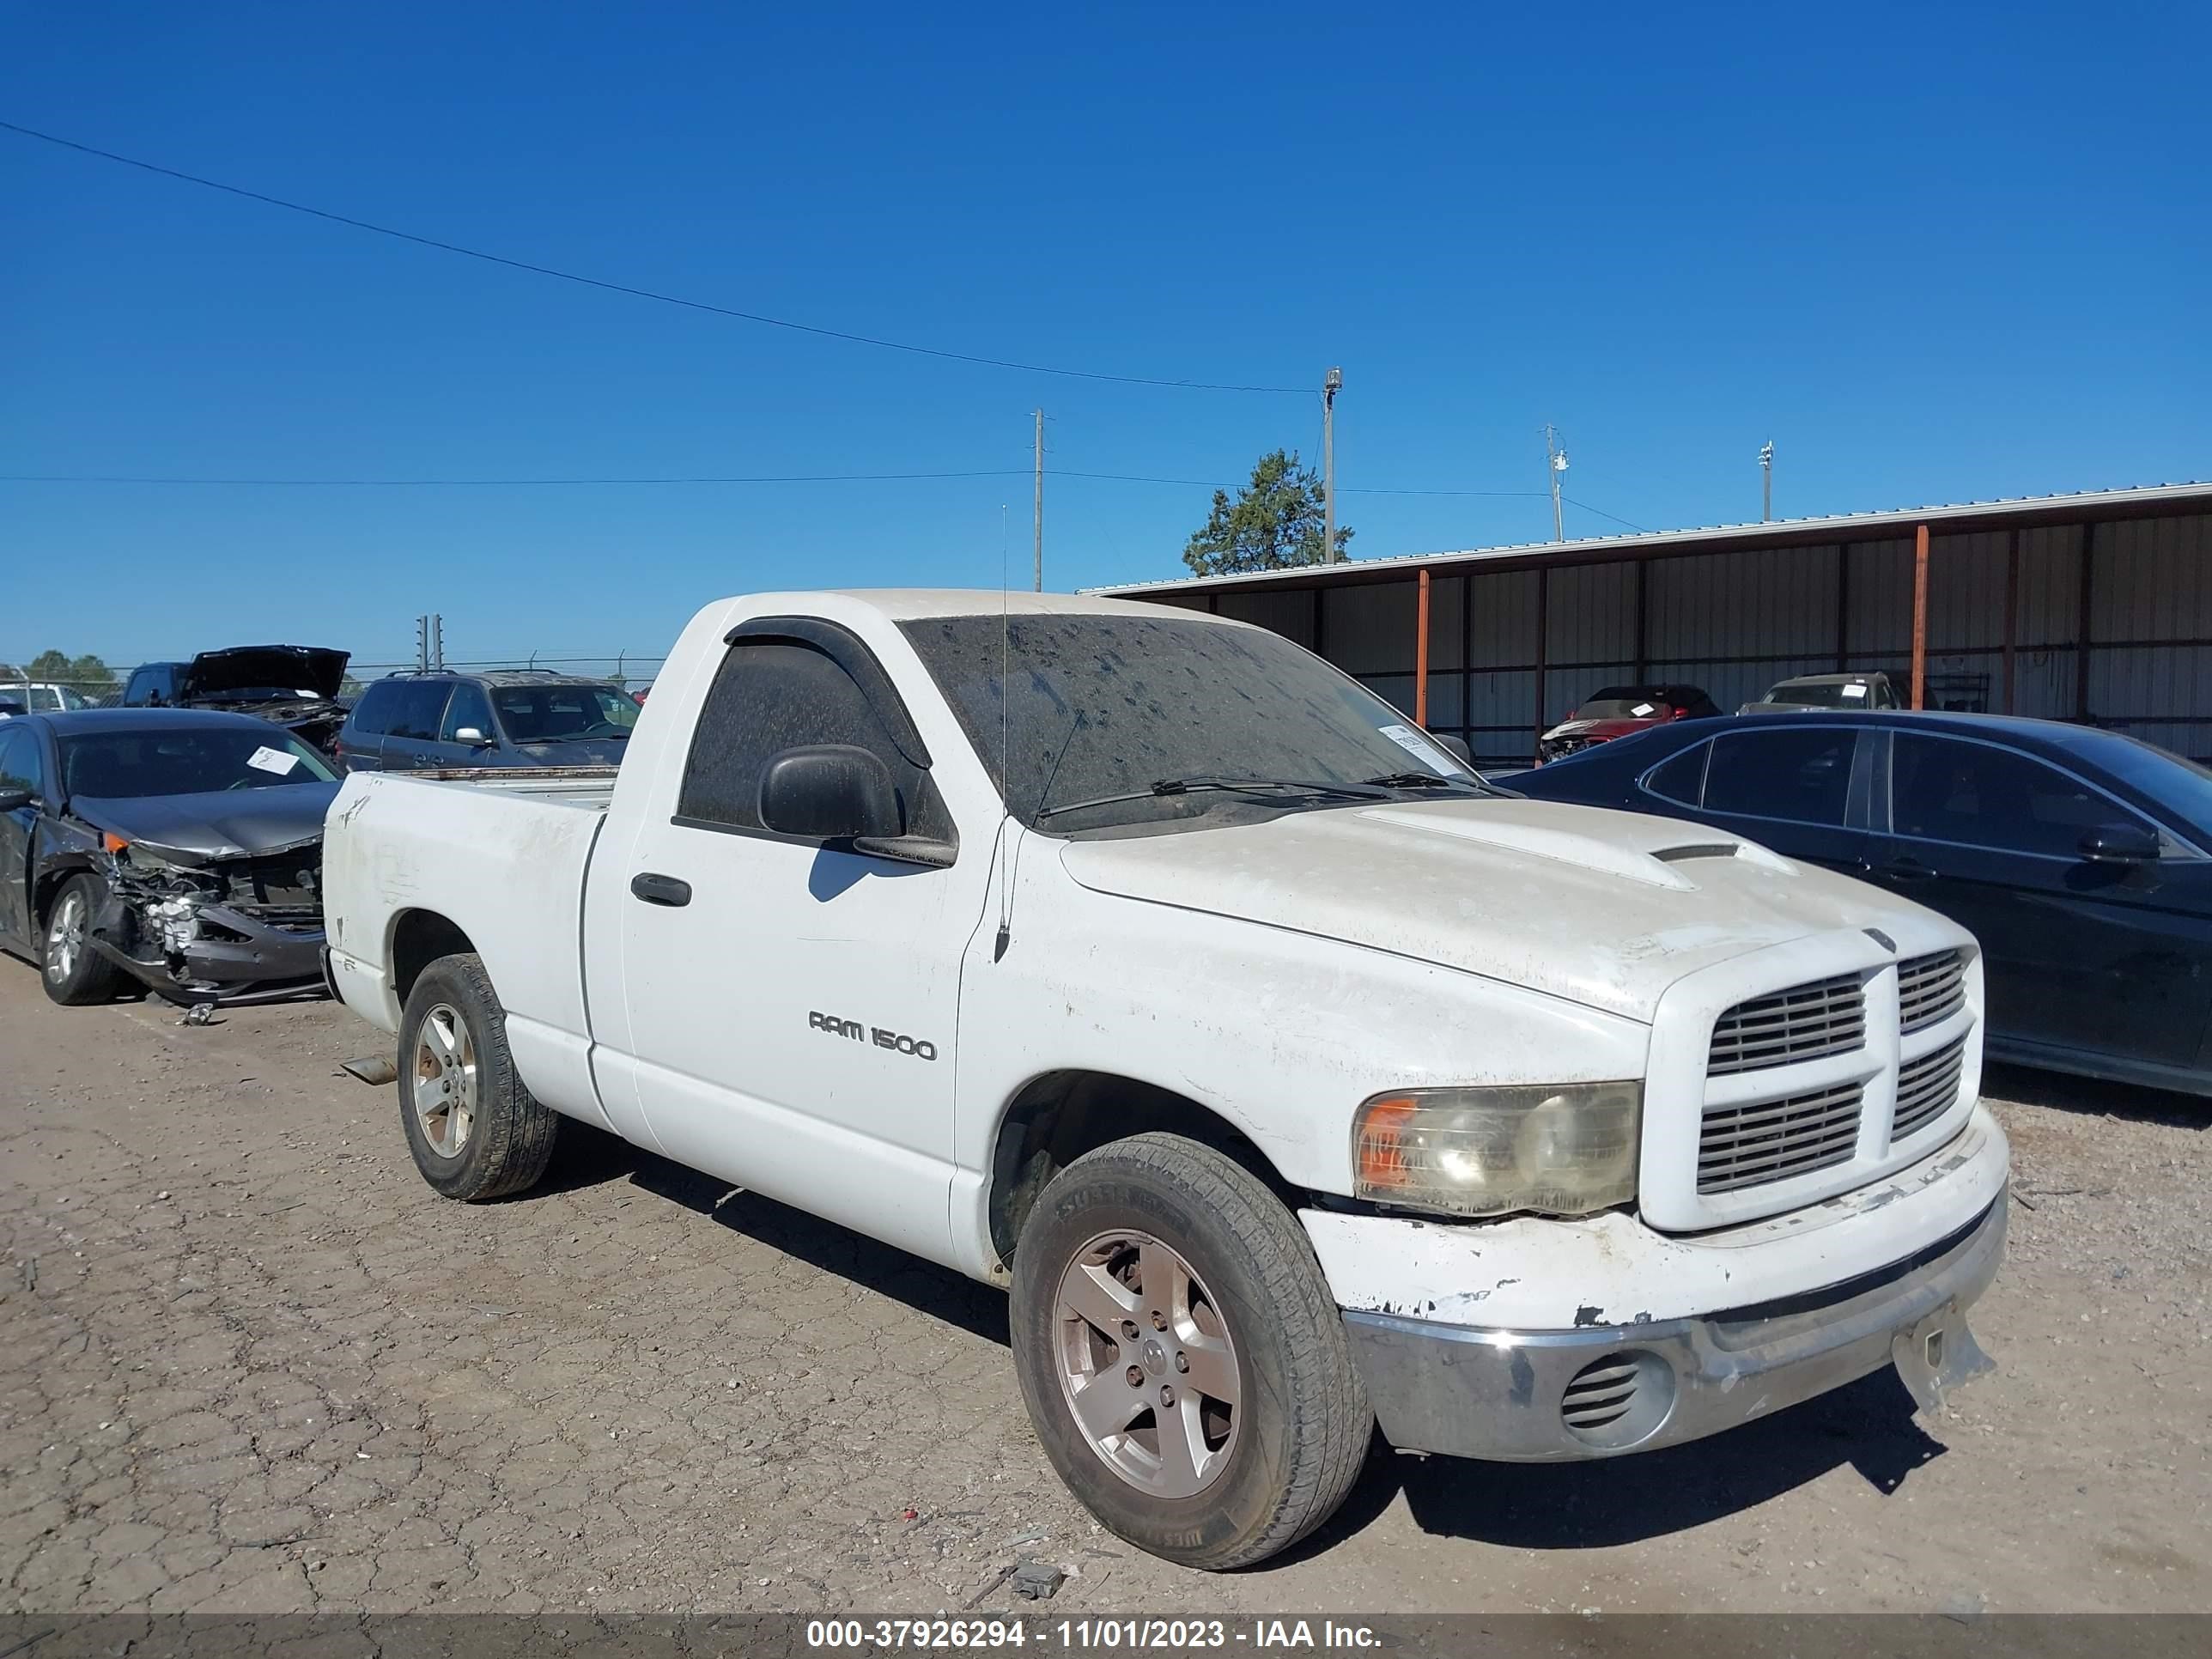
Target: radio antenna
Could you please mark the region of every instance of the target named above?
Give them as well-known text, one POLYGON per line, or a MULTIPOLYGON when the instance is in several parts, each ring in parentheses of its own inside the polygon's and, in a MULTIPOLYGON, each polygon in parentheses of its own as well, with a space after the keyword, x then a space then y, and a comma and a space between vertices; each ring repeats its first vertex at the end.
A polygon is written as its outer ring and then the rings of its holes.
POLYGON ((999 787, 1003 805, 1000 865, 1000 917, 994 949, 994 963, 1001 959, 1009 946, 1011 929, 1011 881, 1008 866, 1016 830, 1012 823, 1009 782, 1010 753, 1008 730, 1008 679, 1010 659, 1010 604, 1008 550, 1007 506, 1001 505, 1001 670, 998 685, 1001 726, 999 787))

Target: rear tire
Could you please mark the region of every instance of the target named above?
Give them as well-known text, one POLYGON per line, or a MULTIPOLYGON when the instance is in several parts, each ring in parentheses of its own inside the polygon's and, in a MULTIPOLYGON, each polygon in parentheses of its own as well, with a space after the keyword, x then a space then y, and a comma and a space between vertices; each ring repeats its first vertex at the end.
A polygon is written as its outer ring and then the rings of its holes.
POLYGON ((404 1131, 418 1171, 432 1188, 448 1198, 475 1203, 528 1189, 542 1177, 554 1149, 561 1118, 531 1096, 514 1070, 506 1036, 503 1010, 478 955, 440 957, 422 972, 409 996, 399 1028, 398 1094, 404 1131))
POLYGON ((94 920, 109 896, 106 883, 90 872, 80 872, 69 877, 55 896, 40 934, 41 981, 49 998, 60 1006, 85 1006, 113 1000, 125 982, 125 974, 92 948, 91 932, 94 920))
POLYGON ((1148 1133, 1111 1144, 1074 1161, 1044 1189, 1015 1249, 1011 1315, 1013 1355, 1025 1402, 1048 1457, 1075 1495, 1111 1530, 1143 1550, 1191 1567, 1218 1571, 1252 1565, 1290 1546, 1327 1520, 1352 1487, 1369 1447, 1374 1424, 1340 1317, 1304 1230, 1281 1200, 1254 1175, 1222 1153, 1176 1135, 1148 1133))

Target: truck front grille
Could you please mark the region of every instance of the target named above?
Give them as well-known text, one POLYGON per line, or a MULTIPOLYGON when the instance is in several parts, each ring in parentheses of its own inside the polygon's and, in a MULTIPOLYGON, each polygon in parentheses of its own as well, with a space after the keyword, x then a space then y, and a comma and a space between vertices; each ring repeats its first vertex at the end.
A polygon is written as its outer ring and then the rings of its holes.
POLYGON ((1892 1142, 1903 1139, 1934 1121, 1957 1100, 1963 1070, 1966 1041, 1963 1036, 1927 1054, 1904 1063, 1899 1068, 1896 1108, 1891 1136, 1892 1142))
POLYGON ((1852 974, 1796 986, 1735 1006, 1716 1022, 1708 1060, 1708 1075, 1720 1075, 1778 1066, 1856 1049, 1864 1040, 1864 996, 1860 975, 1852 974))
POLYGON ((1950 951, 1905 961, 1899 967, 1900 1031, 1909 1034, 1938 1024, 1963 1007, 1966 998, 1964 962, 1959 951, 1950 951))
POLYGON ((1856 1149, 1863 1094, 1863 1085, 1853 1080, 1778 1099, 1705 1109, 1698 1158, 1697 1191, 1701 1194, 1717 1194, 1783 1180, 1850 1161, 1856 1149))

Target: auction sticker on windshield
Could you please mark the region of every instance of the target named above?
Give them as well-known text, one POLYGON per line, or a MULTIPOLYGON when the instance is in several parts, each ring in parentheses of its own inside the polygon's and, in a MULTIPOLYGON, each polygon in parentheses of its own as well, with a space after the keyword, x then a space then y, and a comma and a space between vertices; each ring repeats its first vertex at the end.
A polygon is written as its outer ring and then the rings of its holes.
POLYGON ((1379 728, 1381 733, 1419 759, 1430 769, 1442 776, 1453 777, 1462 775, 1464 769, 1453 763, 1428 739, 1404 724, 1392 724, 1379 728))
POLYGON ((259 769, 280 775, 289 775, 299 763, 298 757, 264 746, 258 746, 247 759, 246 764, 259 769))

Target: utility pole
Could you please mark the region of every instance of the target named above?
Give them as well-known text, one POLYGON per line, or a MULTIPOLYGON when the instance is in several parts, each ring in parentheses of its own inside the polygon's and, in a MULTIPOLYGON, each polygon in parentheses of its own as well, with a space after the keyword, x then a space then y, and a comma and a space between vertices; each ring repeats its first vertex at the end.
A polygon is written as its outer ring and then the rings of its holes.
POLYGON ((1323 485, 1325 527, 1324 562, 1334 563, 1340 560, 1335 527, 1333 430, 1334 401, 1344 381, 1340 367, 1331 367, 1326 371, 1324 381, 1323 485))
POLYGON ((1771 520, 1771 475, 1774 451, 1773 442, 1770 440, 1765 443, 1759 453, 1759 460, 1763 473, 1762 523, 1771 520))
POLYGON ((1568 466, 1568 459, 1559 441, 1556 428, 1548 422, 1544 429, 1547 443, 1549 487, 1554 520, 1554 541, 1564 542, 1561 488, 1562 477, 1568 466))
POLYGON ((1034 588, 1037 592, 1042 592, 1043 424, 1044 413, 1040 407, 1034 411, 1035 427, 1034 588))

